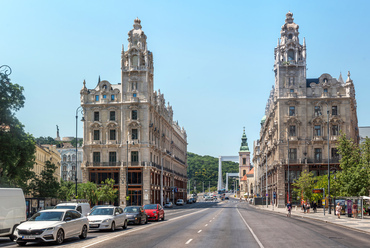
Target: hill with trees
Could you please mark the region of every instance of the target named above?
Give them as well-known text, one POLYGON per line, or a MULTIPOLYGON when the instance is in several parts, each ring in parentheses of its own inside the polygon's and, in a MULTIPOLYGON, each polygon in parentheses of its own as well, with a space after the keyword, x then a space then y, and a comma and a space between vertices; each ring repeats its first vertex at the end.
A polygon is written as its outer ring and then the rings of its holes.
MULTIPOLYGON (((210 184, 210 190, 213 191, 217 190, 218 174, 218 158, 206 155, 202 156, 189 152, 188 151, 187 158, 188 165, 187 172, 188 179, 190 182, 192 192, 195 186, 198 192, 203 192, 203 181, 204 183, 204 190, 208 192, 208 187, 210 184)), ((222 164, 222 170, 223 180, 225 183, 226 177, 226 173, 239 173, 239 164, 234 162, 224 161, 222 164)), ((229 188, 232 189, 233 185, 233 179, 229 178, 229 188)))

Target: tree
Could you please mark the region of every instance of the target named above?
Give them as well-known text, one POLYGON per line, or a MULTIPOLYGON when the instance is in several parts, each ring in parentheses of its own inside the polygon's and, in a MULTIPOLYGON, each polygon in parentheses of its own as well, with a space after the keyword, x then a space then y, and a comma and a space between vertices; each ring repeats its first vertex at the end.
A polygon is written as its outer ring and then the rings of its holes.
POLYGON ((78 198, 81 199, 85 199, 89 201, 90 205, 94 205, 98 203, 98 189, 96 184, 91 182, 86 182, 88 183, 83 183, 78 185, 78 198))
POLYGON ((97 194, 98 200, 106 203, 110 202, 114 202, 114 201, 117 197, 117 193, 118 189, 114 189, 114 185, 115 181, 114 179, 109 178, 104 181, 106 182, 101 182, 102 184, 98 189, 97 194))
POLYGON ((353 196, 368 195, 370 187, 370 181, 368 175, 370 170, 369 166, 370 148, 370 141, 366 140, 360 147, 351 140, 346 138, 345 134, 342 134, 339 139, 338 152, 341 156, 340 162, 340 166, 342 170, 338 173, 338 179, 340 194, 342 196, 353 196))
POLYGON ((40 174, 41 175, 36 177, 31 181, 31 186, 33 190, 34 196, 41 197, 57 197, 58 195, 58 191, 60 187, 59 183, 55 177, 54 176, 55 171, 57 168, 54 163, 50 163, 52 162, 48 160, 45 162, 45 166, 43 170, 40 174))
POLYGON ((58 198, 65 201, 70 201, 73 197, 75 193, 74 183, 70 181, 65 181, 61 179, 60 182, 60 186, 58 192, 58 198))
MULTIPOLYGON (((83 143, 83 139, 82 138, 78 138, 77 141, 78 139, 78 146, 81 147, 83 143)), ((72 146, 75 147, 76 147, 76 142, 76 138, 72 138, 74 139, 71 141, 72 146)))
POLYGON ((28 180, 34 177, 34 173, 31 171, 34 163, 35 143, 34 138, 29 134, 24 132, 24 127, 15 116, 14 112, 19 110, 24 106, 25 98, 23 94, 23 88, 17 84, 11 83, 7 73, 0 72, 0 166, 0 183, 3 185, 9 185, 15 187, 22 187, 25 193, 29 193, 29 187, 26 185, 28 180))
POLYGON ((40 136, 41 137, 36 138, 36 143, 40 145, 46 144, 51 145, 57 145, 55 146, 60 147, 61 141, 57 141, 53 138, 49 136, 48 137, 44 137, 40 136))
POLYGON ((312 200, 312 191, 314 184, 315 178, 314 180, 313 173, 311 172, 303 171, 300 175, 299 179, 296 180, 292 185, 294 186, 293 191, 297 193, 298 197, 299 196, 303 195, 303 200, 312 200))

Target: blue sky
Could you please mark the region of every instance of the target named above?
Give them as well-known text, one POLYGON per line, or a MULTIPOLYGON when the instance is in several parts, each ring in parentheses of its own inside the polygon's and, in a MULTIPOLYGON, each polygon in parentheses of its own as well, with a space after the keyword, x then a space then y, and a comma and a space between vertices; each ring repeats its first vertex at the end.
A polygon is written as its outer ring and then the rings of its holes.
MULTIPOLYGON (((275 49, 287 11, 292 11, 295 22, 300 26, 300 40, 306 37, 307 51, 307 77, 314 78, 327 72, 337 79, 341 71, 345 81, 349 69, 355 85, 359 126, 370 126, 370 117, 368 109, 370 105, 368 73, 370 69, 370 22, 369 13, 370 1, 175 1, 38 1, 2 0, 0 20, 2 35, 0 42, 0 65, 7 64, 12 68, 11 81, 25 87, 26 105, 16 115, 25 126, 26 131, 37 137, 46 136, 56 137, 56 124, 62 137, 75 135, 75 112, 80 103, 79 93, 85 78, 88 88, 94 88, 99 77, 114 84, 120 83, 120 59, 122 44, 127 48, 127 32, 132 29, 133 21, 138 16, 147 37, 148 48, 154 54, 154 88, 160 90, 173 107, 175 120, 186 129, 188 136, 188 151, 202 155, 220 156, 225 155, 238 155, 242 133, 245 126, 250 149, 253 141, 259 138, 260 123, 271 88, 274 83, 273 65, 275 49)), ((79 135, 83 124, 79 123, 79 135)))

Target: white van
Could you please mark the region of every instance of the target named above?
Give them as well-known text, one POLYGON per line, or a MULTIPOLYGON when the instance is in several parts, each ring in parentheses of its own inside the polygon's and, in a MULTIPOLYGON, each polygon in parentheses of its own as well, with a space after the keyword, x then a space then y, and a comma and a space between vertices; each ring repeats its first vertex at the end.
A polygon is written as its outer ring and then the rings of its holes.
POLYGON ((22 189, 18 188, 0 188, 0 237, 4 237, 8 236, 13 242, 13 232, 18 225, 22 222, 26 221, 26 204, 24 196, 22 189))
POLYGON ((82 214, 82 215, 87 216, 90 212, 91 211, 89 203, 75 202, 69 202, 67 203, 60 203, 55 206, 55 209, 71 209, 76 210, 82 214))

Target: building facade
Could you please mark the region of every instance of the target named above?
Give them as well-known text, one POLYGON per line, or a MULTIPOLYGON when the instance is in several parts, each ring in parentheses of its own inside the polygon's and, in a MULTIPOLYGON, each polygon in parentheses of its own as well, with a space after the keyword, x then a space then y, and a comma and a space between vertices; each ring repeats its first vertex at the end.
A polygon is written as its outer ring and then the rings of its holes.
POLYGON ((239 152, 239 183, 240 195, 242 198, 246 192, 248 196, 250 192, 254 190, 250 190, 250 185, 253 185, 253 178, 251 178, 253 172, 252 167, 250 161, 250 151, 248 146, 247 137, 245 133, 245 129, 243 129, 242 141, 241 146, 239 152))
POLYGON ((154 90, 153 71, 153 54, 147 48, 147 38, 142 30, 140 19, 135 19, 133 28, 128 34, 128 48, 126 52, 122 47, 121 60, 121 83, 113 84, 105 80, 101 81, 92 89, 87 89, 85 81, 81 92, 81 105, 84 110, 84 129, 82 170, 84 182, 89 181, 99 184, 107 178, 114 178, 115 186, 119 190, 118 205, 139 205, 176 199, 186 199, 187 171, 187 135, 185 129, 180 127, 177 121, 173 120, 173 107, 165 103, 164 95, 154 90))
POLYGON ((306 48, 305 39, 301 45, 299 38, 299 27, 293 20, 293 13, 287 12, 285 23, 281 29, 281 36, 275 49, 275 61, 274 65, 275 79, 275 84, 270 94, 261 123, 260 140, 254 144, 255 150, 253 160, 255 166, 256 190, 259 195, 277 196, 276 204, 280 207, 285 206, 289 192, 292 202, 299 197, 292 194, 292 182, 299 177, 302 171, 309 171, 316 175, 328 174, 328 162, 331 169, 339 169, 339 157, 337 151, 337 141, 341 131, 358 143, 359 137, 354 84, 348 72, 348 79, 344 82, 341 75, 337 79, 326 73, 316 78, 306 78, 306 48))
POLYGON ((57 148, 58 152, 60 153, 61 159, 61 164, 60 171, 61 179, 65 181, 71 181, 75 182, 75 177, 77 172, 77 181, 78 183, 82 183, 82 175, 81 166, 83 155, 81 146, 77 148, 77 162, 76 159, 76 148, 74 147, 69 143, 64 143, 64 144, 63 148, 57 148))

